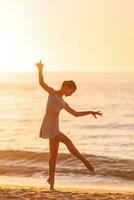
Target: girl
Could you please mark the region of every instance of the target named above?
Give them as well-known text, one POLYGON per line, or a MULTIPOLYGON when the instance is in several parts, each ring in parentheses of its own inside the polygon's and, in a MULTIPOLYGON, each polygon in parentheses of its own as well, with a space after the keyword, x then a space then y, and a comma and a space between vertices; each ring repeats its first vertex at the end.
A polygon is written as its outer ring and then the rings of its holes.
POLYGON ((71 80, 65 81, 63 81, 61 88, 58 90, 56 90, 46 84, 43 79, 42 68, 43 70, 43 65, 40 60, 40 63, 36 63, 37 69, 38 67, 39 77, 39 83, 45 91, 49 93, 46 109, 46 113, 43 119, 40 131, 39 137, 46 139, 49 139, 50 156, 49 161, 49 177, 47 180, 50 186, 50 190, 54 190, 55 166, 56 168, 56 159, 58 151, 59 143, 60 142, 64 143, 67 147, 70 152, 79 159, 80 159, 90 172, 94 175, 95 171, 94 168, 88 160, 83 157, 77 149, 72 142, 65 134, 60 131, 59 126, 59 116, 60 110, 64 108, 65 110, 74 116, 77 117, 92 114, 96 119, 96 115, 98 115, 102 116, 102 114, 100 111, 96 112, 92 111, 84 111, 78 112, 73 109, 64 101, 62 97, 63 95, 67 96, 71 96, 76 90, 77 88, 75 82, 71 80))

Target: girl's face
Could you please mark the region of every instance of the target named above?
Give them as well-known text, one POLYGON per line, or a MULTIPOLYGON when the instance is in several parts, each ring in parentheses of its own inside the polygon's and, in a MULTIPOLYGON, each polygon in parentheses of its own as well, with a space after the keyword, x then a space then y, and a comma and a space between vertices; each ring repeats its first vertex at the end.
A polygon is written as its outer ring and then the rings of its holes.
POLYGON ((76 89, 74 88, 70 88, 66 87, 65 92, 65 96, 70 96, 74 93, 76 89))

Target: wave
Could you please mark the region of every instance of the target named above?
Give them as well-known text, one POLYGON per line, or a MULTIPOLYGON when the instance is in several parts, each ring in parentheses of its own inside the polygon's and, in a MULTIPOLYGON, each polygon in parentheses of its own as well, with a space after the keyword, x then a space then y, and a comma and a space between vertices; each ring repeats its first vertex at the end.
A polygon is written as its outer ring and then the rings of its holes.
MULTIPOLYGON (((48 164, 50 155, 49 152, 32 152, 28 151, 8 150, 3 150, 5 151, 0 151, 0 175, 6 175, 13 176, 11 175, 28 176, 37 176, 35 175, 41 176, 48 175, 48 164)), ((103 177, 111 177, 122 178, 128 180, 134 180, 134 160, 123 159, 119 159, 110 157, 98 156, 87 154, 82 154, 83 156, 93 164, 96 170, 96 174, 103 177)), ((57 158, 56 173, 60 175, 80 175, 84 175, 89 174, 89 172, 86 168, 81 161, 71 154, 67 153, 58 153, 57 158)))

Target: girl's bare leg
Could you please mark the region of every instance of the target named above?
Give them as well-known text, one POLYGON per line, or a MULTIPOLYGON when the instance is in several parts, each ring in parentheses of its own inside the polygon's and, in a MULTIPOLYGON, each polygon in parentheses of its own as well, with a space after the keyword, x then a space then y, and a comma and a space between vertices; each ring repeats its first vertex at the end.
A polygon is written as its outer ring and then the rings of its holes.
POLYGON ((64 143, 67 147, 69 151, 79 159, 80 159, 90 172, 94 175, 95 171, 94 168, 88 160, 83 157, 77 149, 72 142, 67 136, 62 133, 61 134, 57 136, 57 138, 59 141, 60 142, 64 143))
POLYGON ((53 139, 49 139, 49 147, 50 151, 49 166, 49 177, 47 181, 50 185, 50 190, 53 190, 54 188, 54 178, 55 174, 56 160, 57 154, 58 152, 59 142, 60 141, 56 140, 56 138, 51 138, 53 139))

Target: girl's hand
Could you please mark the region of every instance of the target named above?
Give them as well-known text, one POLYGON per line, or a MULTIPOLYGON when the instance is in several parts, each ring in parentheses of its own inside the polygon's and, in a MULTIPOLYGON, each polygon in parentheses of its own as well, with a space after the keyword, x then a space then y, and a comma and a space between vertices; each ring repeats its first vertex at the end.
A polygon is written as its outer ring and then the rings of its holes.
POLYGON ((99 111, 96 112, 92 111, 91 110, 91 114, 96 118, 97 118, 96 115, 98 115, 102 116, 102 113, 99 111))
POLYGON ((42 69, 44 64, 42 62, 41 64, 41 59, 39 63, 36 63, 36 65, 38 69, 42 69))

